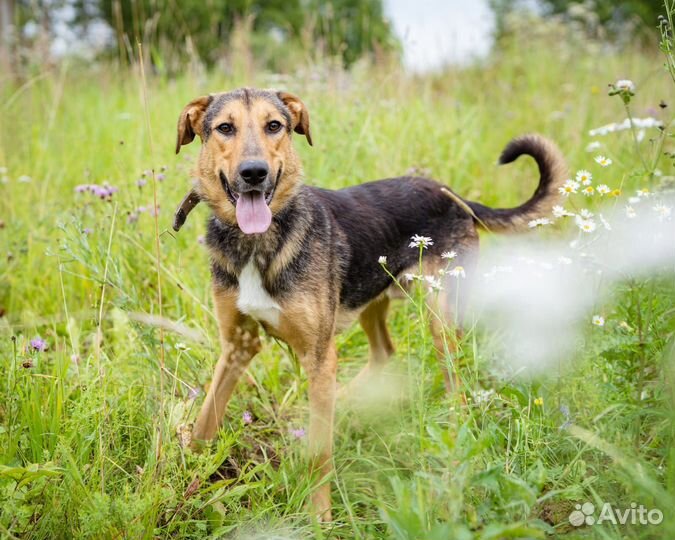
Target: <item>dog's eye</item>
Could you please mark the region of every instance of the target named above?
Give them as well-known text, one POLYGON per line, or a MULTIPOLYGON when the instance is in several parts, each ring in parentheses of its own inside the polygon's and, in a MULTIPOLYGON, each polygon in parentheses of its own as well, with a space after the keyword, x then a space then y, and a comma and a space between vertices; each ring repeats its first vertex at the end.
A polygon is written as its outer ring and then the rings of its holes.
POLYGON ((282 125, 279 121, 270 121, 267 125, 267 131, 271 133, 275 133, 279 131, 281 129, 282 125))
POLYGON ((223 134, 228 135, 232 134, 234 132, 234 128, 232 124, 228 123, 222 123, 216 127, 217 130, 223 134))

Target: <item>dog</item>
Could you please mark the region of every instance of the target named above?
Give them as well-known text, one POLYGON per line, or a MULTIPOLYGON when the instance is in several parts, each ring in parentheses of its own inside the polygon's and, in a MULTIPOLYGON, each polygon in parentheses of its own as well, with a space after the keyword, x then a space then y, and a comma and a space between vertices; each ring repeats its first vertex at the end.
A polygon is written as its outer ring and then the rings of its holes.
MULTIPOLYGON (((540 171, 539 185, 530 200, 515 208, 495 209, 462 198, 434 180, 420 177, 398 177, 367 183, 335 191, 303 185, 301 164, 292 144, 292 133, 303 135, 311 146, 309 110, 297 96, 284 92, 247 88, 200 97, 187 104, 178 119, 176 153, 197 136, 202 140, 193 187, 175 213, 174 229, 178 231, 195 205, 203 200, 211 209, 206 240, 210 256, 214 306, 218 323, 221 351, 210 386, 192 431, 193 441, 207 441, 215 438, 237 381, 261 347, 259 328, 287 343, 297 355, 308 378, 310 416, 308 434, 311 469, 322 480, 310 497, 310 508, 323 521, 331 520, 330 484, 327 477, 331 474, 337 357, 334 335, 358 318, 369 340, 370 360, 357 379, 381 370, 395 350, 385 324, 393 278, 418 269, 420 250, 409 246, 414 234, 433 238, 433 244, 423 248, 423 273, 436 275, 445 265, 442 253, 456 251, 456 261, 470 274, 475 265, 479 229, 508 232, 528 229, 528 221, 547 215, 558 198, 558 189, 566 178, 565 161, 554 143, 538 135, 525 135, 508 142, 499 161, 504 165, 525 154, 534 158, 540 171), (386 256, 386 271, 378 259, 386 256)), ((462 307, 457 308, 449 279, 445 290, 430 302, 443 321, 433 318, 432 333, 436 350, 442 355, 453 352, 455 340, 445 333, 461 326, 462 307)), ((449 390, 454 386, 446 369, 443 376, 449 390)))

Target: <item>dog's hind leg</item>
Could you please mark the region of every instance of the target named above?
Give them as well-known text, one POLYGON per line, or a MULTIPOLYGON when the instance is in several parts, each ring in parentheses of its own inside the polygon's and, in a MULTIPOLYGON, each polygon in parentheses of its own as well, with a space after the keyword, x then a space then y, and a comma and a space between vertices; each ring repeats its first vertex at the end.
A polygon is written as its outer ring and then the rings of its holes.
POLYGON ((260 349, 260 340, 258 336, 258 323, 251 318, 239 312, 236 305, 236 293, 214 286, 214 299, 221 343, 221 354, 214 371, 213 379, 206 396, 192 432, 193 440, 210 440, 215 437, 222 421, 227 404, 239 378, 249 364, 251 360, 260 349))
POLYGON ((329 477, 333 470, 332 454, 334 414, 336 387, 337 355, 334 341, 335 313, 321 301, 325 298, 305 297, 284 304, 279 332, 280 336, 292 347, 308 377, 308 387, 310 416, 308 433, 309 461, 310 472, 318 474, 320 484, 312 492, 309 505, 312 512, 322 521, 331 521, 331 490, 329 477))
POLYGON ((379 373, 388 362, 395 351, 386 323, 387 313, 389 305, 389 297, 384 294, 369 303, 359 317, 359 321, 368 339, 370 352, 368 363, 362 369, 349 383, 340 390, 340 397, 344 397, 367 381, 368 377, 379 373))

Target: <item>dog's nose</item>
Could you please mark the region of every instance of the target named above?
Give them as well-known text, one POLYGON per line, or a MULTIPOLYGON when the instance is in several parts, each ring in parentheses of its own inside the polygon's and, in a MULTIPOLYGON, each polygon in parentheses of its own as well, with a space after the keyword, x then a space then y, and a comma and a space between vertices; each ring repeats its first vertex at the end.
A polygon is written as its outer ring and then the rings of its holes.
POLYGON ((257 160, 243 161, 239 167, 239 174, 245 182, 251 185, 257 185, 265 180, 269 172, 269 167, 265 161, 257 160))

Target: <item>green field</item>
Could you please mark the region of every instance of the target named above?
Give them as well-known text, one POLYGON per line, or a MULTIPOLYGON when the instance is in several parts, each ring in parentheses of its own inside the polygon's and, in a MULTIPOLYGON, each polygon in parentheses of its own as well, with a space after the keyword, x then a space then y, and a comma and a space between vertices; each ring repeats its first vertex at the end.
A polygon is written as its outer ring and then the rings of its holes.
MULTIPOLYGON (((245 86, 277 87, 299 95, 310 110, 314 148, 295 137, 308 184, 336 188, 416 170, 440 180, 465 197, 491 205, 510 206, 524 201, 536 186, 537 170, 529 159, 499 169, 495 164, 502 147, 515 135, 537 131, 557 141, 573 173, 584 168, 628 198, 639 188, 661 189, 673 173, 672 161, 657 149, 673 151, 670 135, 650 128, 640 143, 629 130, 598 137, 602 149, 587 153, 590 129, 627 117, 621 98, 608 96, 607 83, 630 78, 638 86, 629 108, 635 117, 655 116, 668 126, 675 106, 675 88, 657 46, 618 51, 556 34, 531 36, 502 45, 483 63, 427 76, 410 76, 397 69, 357 64, 349 73, 314 64, 282 76, 241 68, 231 75, 188 73, 171 80, 108 64, 44 66, 25 79, 0 88, 0 194, 0 538, 144 538, 263 537, 484 539, 565 536, 572 538, 675 538, 675 500, 673 303, 675 292, 673 273, 623 281, 587 316, 583 345, 560 371, 530 380, 499 377, 491 361, 492 346, 500 336, 476 324, 467 329, 458 361, 464 395, 446 396, 422 308, 408 301, 397 302, 390 318, 397 353, 390 371, 402 384, 365 404, 338 403, 335 440, 334 523, 319 525, 305 513, 305 500, 316 480, 308 476, 301 430, 307 423, 306 378, 288 349, 269 338, 234 395, 219 441, 199 455, 181 447, 180 433, 194 420, 219 351, 210 295, 208 254, 200 241, 208 211, 200 205, 178 235, 171 232, 172 212, 188 188, 198 143, 174 156, 175 124, 183 105, 198 95, 245 86), (662 524, 571 526, 567 516, 584 501, 629 508, 632 502, 664 511, 662 524), (76 185, 93 183, 118 188, 108 201, 76 190, 76 185), (612 166, 602 170, 592 159, 598 153, 611 157, 612 166), (604 327, 591 325, 593 312, 605 315, 604 327), (157 230, 152 210, 154 186, 159 207, 157 230)), ((339 381, 345 382, 365 363, 368 353, 365 335, 356 325, 339 337, 339 381)), ((578 204, 594 208, 599 199, 576 195, 578 204)), ((490 250, 491 237, 484 236, 483 249, 490 250)), ((555 236, 557 229, 530 233, 555 236)))

